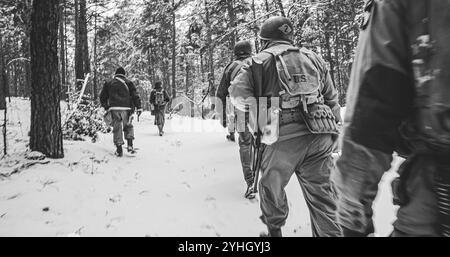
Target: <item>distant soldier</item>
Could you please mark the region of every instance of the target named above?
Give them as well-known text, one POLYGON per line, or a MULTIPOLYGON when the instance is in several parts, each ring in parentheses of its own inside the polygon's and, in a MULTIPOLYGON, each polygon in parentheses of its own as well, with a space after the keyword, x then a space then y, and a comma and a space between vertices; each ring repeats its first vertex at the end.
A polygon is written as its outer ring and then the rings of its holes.
POLYGON ((281 229, 285 224, 289 210, 285 189, 293 174, 297 176, 303 191, 311 216, 313 236, 341 236, 341 231, 336 222, 335 211, 335 198, 329 178, 331 172, 335 167, 332 155, 337 137, 340 107, 338 103, 338 94, 333 84, 325 63, 319 56, 311 51, 293 46, 294 29, 290 20, 283 17, 271 17, 263 24, 260 33, 262 52, 252 58, 252 63, 242 68, 230 87, 231 100, 238 109, 243 110, 250 104, 250 127, 257 130, 262 137, 263 148, 261 165, 262 175, 260 182, 260 192, 262 215, 261 219, 268 227, 268 236, 275 237, 283 236, 281 229))
POLYGON ((155 117, 155 123, 158 127, 160 137, 164 135, 165 117, 165 113, 167 104, 171 101, 169 96, 162 86, 162 83, 163 82, 159 81, 155 83, 154 89, 151 93, 150 98, 150 102, 152 110, 152 112, 155 117))
POLYGON ((105 84, 100 95, 100 101, 103 108, 107 111, 107 115, 110 117, 113 130, 114 143, 117 149, 115 154, 119 157, 123 157, 124 136, 127 141, 128 146, 127 147, 128 152, 135 154, 133 143, 134 137, 134 128, 132 123, 133 117, 132 115, 136 112, 139 117, 142 113, 141 100, 138 94, 135 86, 131 81, 126 78, 126 71, 122 68, 118 68, 113 79, 105 83, 105 84))
POLYGON ((228 128, 229 135, 226 136, 229 141, 235 142, 235 134, 237 130, 237 115, 236 111, 234 107, 229 100, 227 101, 229 94, 228 90, 232 81, 236 76, 239 71, 243 66, 246 61, 252 56, 252 47, 250 41, 241 41, 236 44, 234 50, 235 60, 232 62, 224 69, 221 81, 216 93, 216 97, 222 101, 222 105, 223 109, 221 117, 223 126, 228 128))
POLYGON ((228 139, 235 142, 235 131, 237 130, 239 134, 240 157, 244 175, 244 178, 247 184, 247 189, 244 196, 249 199, 255 198, 255 194, 252 189, 254 182, 254 176, 252 168, 252 135, 247 127, 247 120, 245 116, 246 114, 242 112, 238 114, 234 107, 229 100, 229 88, 231 83, 245 63, 251 63, 252 49, 251 43, 248 41, 242 41, 237 43, 234 50, 235 60, 225 68, 221 82, 216 93, 216 97, 222 101, 223 111, 221 117, 227 117, 227 123, 224 118, 223 123, 224 126, 228 126, 229 132, 228 139))
POLYGON ((394 181, 393 188, 395 203, 400 205, 392 236, 450 236, 450 25, 450 0, 378 0, 367 1, 361 25, 362 30, 356 57, 353 68, 348 96, 348 107, 345 119, 345 131, 342 156, 338 162, 338 171, 331 176, 338 189, 338 219, 343 228, 345 236, 367 236, 375 232, 372 216, 373 212, 372 206, 378 190, 378 185, 384 173, 390 169, 394 151, 407 158, 399 170, 400 178, 394 181))

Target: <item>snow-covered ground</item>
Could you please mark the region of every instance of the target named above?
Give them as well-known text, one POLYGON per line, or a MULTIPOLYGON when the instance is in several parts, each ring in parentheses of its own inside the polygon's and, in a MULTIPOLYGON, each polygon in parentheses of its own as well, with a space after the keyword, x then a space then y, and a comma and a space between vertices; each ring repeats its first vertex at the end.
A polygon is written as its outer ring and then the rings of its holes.
MULTIPOLYGON (((176 117, 168 122, 166 136, 159 137, 151 116, 146 112, 140 122, 136 124, 136 146, 140 151, 135 157, 128 155, 121 159, 113 157, 112 135, 102 135, 99 142, 65 142, 66 157, 61 160, 51 160, 49 164, 34 166, 8 178, 0 178, 0 236, 190 236, 228 236, 232 237, 257 236, 266 229, 259 220, 260 211, 258 201, 248 201, 243 198, 245 187, 242 176, 237 145, 226 141, 224 131, 218 123, 176 117), (180 130, 180 124, 194 124, 195 132, 188 132, 185 126, 180 130), (209 132, 200 132, 200 127, 209 132)), ((287 189, 291 212, 283 233, 287 236, 311 236, 309 216, 297 179, 293 178, 287 189)), ((389 235, 395 216, 395 209, 391 202, 390 183, 395 174, 391 172, 386 175, 381 184, 381 192, 375 205, 375 218, 377 234, 382 236, 389 235)), ((21 132, 17 123, 11 122, 15 135, 12 140, 13 155, 0 161, 1 174, 8 171, 14 165, 13 158, 25 148, 27 129, 21 132)), ((29 119, 25 111, 16 110, 23 121, 29 119)), ((20 108, 27 109, 24 102, 20 108)))

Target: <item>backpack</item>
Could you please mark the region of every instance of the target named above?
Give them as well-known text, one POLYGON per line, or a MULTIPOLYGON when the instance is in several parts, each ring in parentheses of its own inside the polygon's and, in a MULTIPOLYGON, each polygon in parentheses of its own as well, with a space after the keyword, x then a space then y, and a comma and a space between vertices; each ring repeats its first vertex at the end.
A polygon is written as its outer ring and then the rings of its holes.
POLYGON ((339 129, 334 115, 330 107, 326 105, 322 93, 323 88, 319 70, 314 61, 311 57, 307 55, 308 51, 300 49, 296 47, 285 45, 279 45, 263 51, 272 54, 275 60, 278 73, 278 78, 281 88, 280 97, 281 95, 280 104, 282 110, 286 110, 292 121, 299 121, 294 117, 299 116, 303 120, 312 134, 339 134, 339 129))
POLYGON ((450 152, 450 20, 449 1, 445 0, 428 0, 422 4, 426 7, 421 9, 423 16, 423 22, 412 28, 410 38, 410 44, 412 47, 412 65, 415 84, 414 115, 407 126, 409 131, 405 133, 407 139, 413 142, 413 148, 417 151, 423 150, 429 152, 450 152))
POLYGON ((160 106, 165 105, 165 101, 164 90, 160 91, 155 91, 155 105, 160 106))

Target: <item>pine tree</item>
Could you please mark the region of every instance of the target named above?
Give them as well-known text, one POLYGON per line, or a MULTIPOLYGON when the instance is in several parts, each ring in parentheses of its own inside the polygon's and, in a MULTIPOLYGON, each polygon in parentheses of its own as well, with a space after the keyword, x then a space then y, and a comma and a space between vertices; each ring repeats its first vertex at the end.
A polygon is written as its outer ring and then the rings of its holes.
POLYGON ((59 15, 59 0, 33 1, 33 10, 31 18, 32 27, 31 34, 31 69, 32 79, 31 112, 30 147, 32 151, 39 151, 51 158, 63 158, 64 156, 61 124, 60 101, 60 87, 58 63, 58 37, 59 15))

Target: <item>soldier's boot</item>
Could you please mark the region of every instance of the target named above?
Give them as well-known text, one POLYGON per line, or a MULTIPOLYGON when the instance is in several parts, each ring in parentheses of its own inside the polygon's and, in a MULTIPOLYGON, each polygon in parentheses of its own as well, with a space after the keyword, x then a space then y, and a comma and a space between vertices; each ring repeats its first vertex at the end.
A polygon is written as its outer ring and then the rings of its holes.
POLYGON ((282 236, 282 232, 281 228, 268 228, 268 233, 264 233, 260 234, 260 237, 284 237, 282 236))
POLYGON ((115 155, 118 157, 123 157, 123 150, 121 145, 116 145, 116 150, 115 155))
POLYGON ((227 135, 226 139, 227 137, 227 141, 228 140, 232 142, 236 142, 235 135, 235 133, 229 133, 231 134, 227 135))
POLYGON ((136 149, 135 151, 133 144, 133 140, 132 139, 128 139, 127 142, 128 144, 127 149, 128 153, 134 154, 136 153, 136 149))
POLYGON ((343 227, 342 226, 343 236, 346 237, 369 237, 374 234, 375 231, 373 225, 370 225, 366 230, 364 233, 348 229, 349 228, 343 227))
POLYGON ((253 183, 248 183, 247 189, 245 193, 245 198, 251 200, 256 198, 256 193, 254 189, 253 183))

